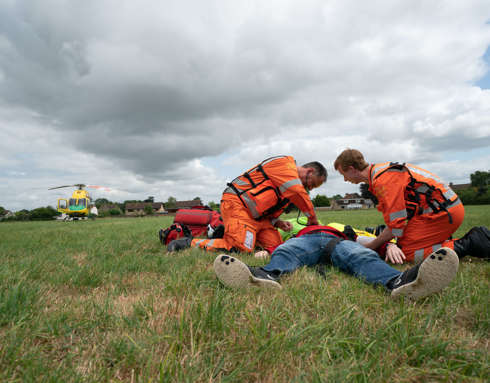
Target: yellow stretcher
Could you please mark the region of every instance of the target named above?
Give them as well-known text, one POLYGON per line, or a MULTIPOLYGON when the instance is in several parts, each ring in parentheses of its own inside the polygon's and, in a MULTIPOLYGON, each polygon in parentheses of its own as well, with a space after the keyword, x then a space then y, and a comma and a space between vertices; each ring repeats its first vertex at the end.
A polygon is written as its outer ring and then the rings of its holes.
MULTIPOLYGON (((286 221, 290 222, 293 226, 292 230, 288 232, 278 229, 280 233, 283 240, 284 241, 293 237, 301 230, 307 225, 307 218, 303 216, 297 219, 295 218, 287 219, 286 221)), ((376 235, 367 231, 353 228, 358 237, 358 242, 362 243, 370 240, 370 238, 375 238, 376 235)), ((340 223, 333 222, 326 225, 334 228, 342 232, 344 231, 345 225, 340 223)), ((390 242, 396 243, 396 239, 392 239, 390 242)), ((319 221, 320 226, 324 224, 319 221)))

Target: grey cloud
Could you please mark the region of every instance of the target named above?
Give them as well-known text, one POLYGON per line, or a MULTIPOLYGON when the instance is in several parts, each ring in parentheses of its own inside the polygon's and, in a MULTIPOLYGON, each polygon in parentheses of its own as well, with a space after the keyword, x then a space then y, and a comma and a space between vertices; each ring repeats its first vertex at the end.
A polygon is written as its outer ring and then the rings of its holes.
MULTIPOLYGON (((470 83, 483 74, 482 56, 490 41, 490 27, 484 24, 490 8, 486 1, 450 2, 441 10, 438 4, 397 2, 361 4, 357 1, 268 2, 146 2, 144 7, 137 3, 113 1, 53 1, 48 8, 43 1, 18 1, 0 5, 0 106, 22 110, 34 116, 31 123, 60 136, 67 150, 90 158, 119 174, 134 175, 133 188, 174 179, 189 183, 188 173, 198 178, 203 169, 183 170, 193 160, 228 153, 244 168, 272 154, 298 154, 301 163, 303 152, 330 163, 336 150, 353 144, 366 146, 373 156, 389 152, 407 158, 430 159, 433 152, 488 147, 488 91, 472 92, 470 83)), ((211 174, 212 184, 219 184, 220 174, 211 174)), ((176 190, 176 183, 166 185, 176 190)))
POLYGON ((194 134, 190 137, 173 134, 141 134, 132 136, 128 135, 106 134, 94 136, 88 136, 83 133, 78 135, 76 146, 85 151, 99 155, 103 158, 112 159, 122 167, 149 178, 157 177, 177 176, 177 181, 179 175, 173 173, 172 169, 181 167, 187 162, 195 158, 197 152, 201 156, 211 156, 225 149, 228 145, 225 141, 217 142, 213 136, 207 136, 205 131, 200 135, 194 134))

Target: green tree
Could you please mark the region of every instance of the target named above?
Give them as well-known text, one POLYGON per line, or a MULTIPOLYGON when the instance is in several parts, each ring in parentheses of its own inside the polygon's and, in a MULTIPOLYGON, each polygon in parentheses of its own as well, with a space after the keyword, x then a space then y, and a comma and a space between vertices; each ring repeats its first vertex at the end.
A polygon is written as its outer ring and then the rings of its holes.
POLYGON ((330 202, 327 196, 319 194, 312 199, 312 202, 315 207, 323 207, 330 206, 330 202))
POLYGON ((488 186, 490 183, 490 172, 488 171, 475 171, 477 172, 471 174, 470 177, 472 186, 476 187, 478 191, 478 195, 480 196, 486 193, 488 186))
POLYGON ((341 199, 344 197, 339 194, 337 194, 333 196, 332 199, 337 200, 341 199))
POLYGON ((103 205, 106 204, 111 204, 112 202, 105 198, 98 198, 95 200, 95 204, 98 209, 103 205))
POLYGON ((208 205, 212 210, 219 211, 220 205, 216 203, 213 201, 209 201, 208 205))
POLYGON ((483 205, 490 204, 490 190, 485 191, 487 192, 482 193, 478 191, 473 188, 469 188, 464 190, 459 190, 457 193, 464 205, 483 205))
POLYGON ((146 215, 151 215, 153 214, 153 210, 152 205, 147 205, 144 207, 144 211, 146 215))
POLYGON ((119 208, 122 213, 126 212, 125 211, 125 204, 123 203, 116 203, 116 204, 119 208))
POLYGON ((176 198, 172 196, 170 196, 167 201, 165 205, 167 207, 173 208, 177 206, 176 202, 177 202, 176 198))
POLYGON ((15 219, 18 220, 24 221, 25 220, 29 220, 30 218, 30 213, 28 210, 24 209, 21 210, 16 212, 15 213, 15 219))
POLYGON ((149 202, 154 203, 154 196, 150 196, 145 200, 143 201, 145 202, 149 202))
POLYGON ((471 174, 470 177, 472 186, 477 187, 484 186, 488 186, 490 183, 490 171, 475 171, 477 172, 471 174))
POLYGON ((30 219, 37 220, 44 220, 51 219, 57 215, 58 213, 53 207, 49 206, 45 207, 43 207, 37 208, 29 212, 30 219))
POLYGON ((1 205, 0 208, 0 216, 5 214, 6 213, 6 209, 4 209, 1 205))

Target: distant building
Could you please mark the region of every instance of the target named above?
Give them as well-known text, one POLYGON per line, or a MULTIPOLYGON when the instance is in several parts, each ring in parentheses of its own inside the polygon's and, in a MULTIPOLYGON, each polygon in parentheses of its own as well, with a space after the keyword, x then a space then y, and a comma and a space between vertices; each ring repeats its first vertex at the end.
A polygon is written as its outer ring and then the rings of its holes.
POLYGON ((111 204, 105 203, 101 205, 98 210, 102 213, 102 212, 106 212, 111 210, 114 209, 120 210, 120 207, 116 204, 111 204))
POLYGON ((16 216, 15 215, 14 213, 8 210, 4 210, 3 214, 1 215, 0 216, 0 220, 5 219, 12 217, 16 216))
POLYGON ((125 215, 130 216, 141 216, 146 215, 145 207, 151 206, 154 214, 166 214, 168 213, 165 207, 163 202, 137 202, 133 203, 126 203, 125 208, 125 215))
POLYGON ((457 184, 449 183, 449 186, 452 190, 456 192, 461 190, 465 190, 471 188, 472 186, 472 184, 471 183, 463 184, 457 184))
POLYGON ((332 200, 331 204, 333 210, 348 209, 348 210, 353 209, 366 209, 374 207, 374 202, 370 199, 366 199, 362 197, 357 193, 350 194, 346 194, 342 199, 332 200))
POLYGON ((201 200, 197 199, 196 200, 184 201, 176 201, 175 205, 171 207, 169 206, 165 206, 166 210, 170 213, 175 213, 177 210, 182 209, 191 209, 191 208, 203 206, 201 200))

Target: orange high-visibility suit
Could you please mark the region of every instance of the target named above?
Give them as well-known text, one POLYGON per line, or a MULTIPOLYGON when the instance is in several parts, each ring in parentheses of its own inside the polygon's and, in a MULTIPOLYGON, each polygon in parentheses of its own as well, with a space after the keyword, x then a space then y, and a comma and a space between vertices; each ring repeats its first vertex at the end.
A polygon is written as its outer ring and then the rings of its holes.
POLYGON ((397 243, 409 261, 419 262, 431 253, 441 247, 454 248, 454 240, 450 239, 452 235, 461 224, 464 218, 464 207, 455 192, 435 175, 421 168, 411 164, 382 163, 370 165, 369 189, 379 200, 378 209, 383 215, 386 224, 397 239, 397 243))
POLYGON ((315 216, 314 207, 300 179, 294 158, 290 156, 280 156, 269 158, 233 180, 223 192, 220 209, 225 228, 223 238, 215 239, 192 239, 192 246, 208 250, 233 250, 247 252, 252 252, 257 241, 264 249, 271 250, 279 245, 282 241, 281 237, 274 225, 285 208, 290 202, 297 206, 307 217, 315 216))

